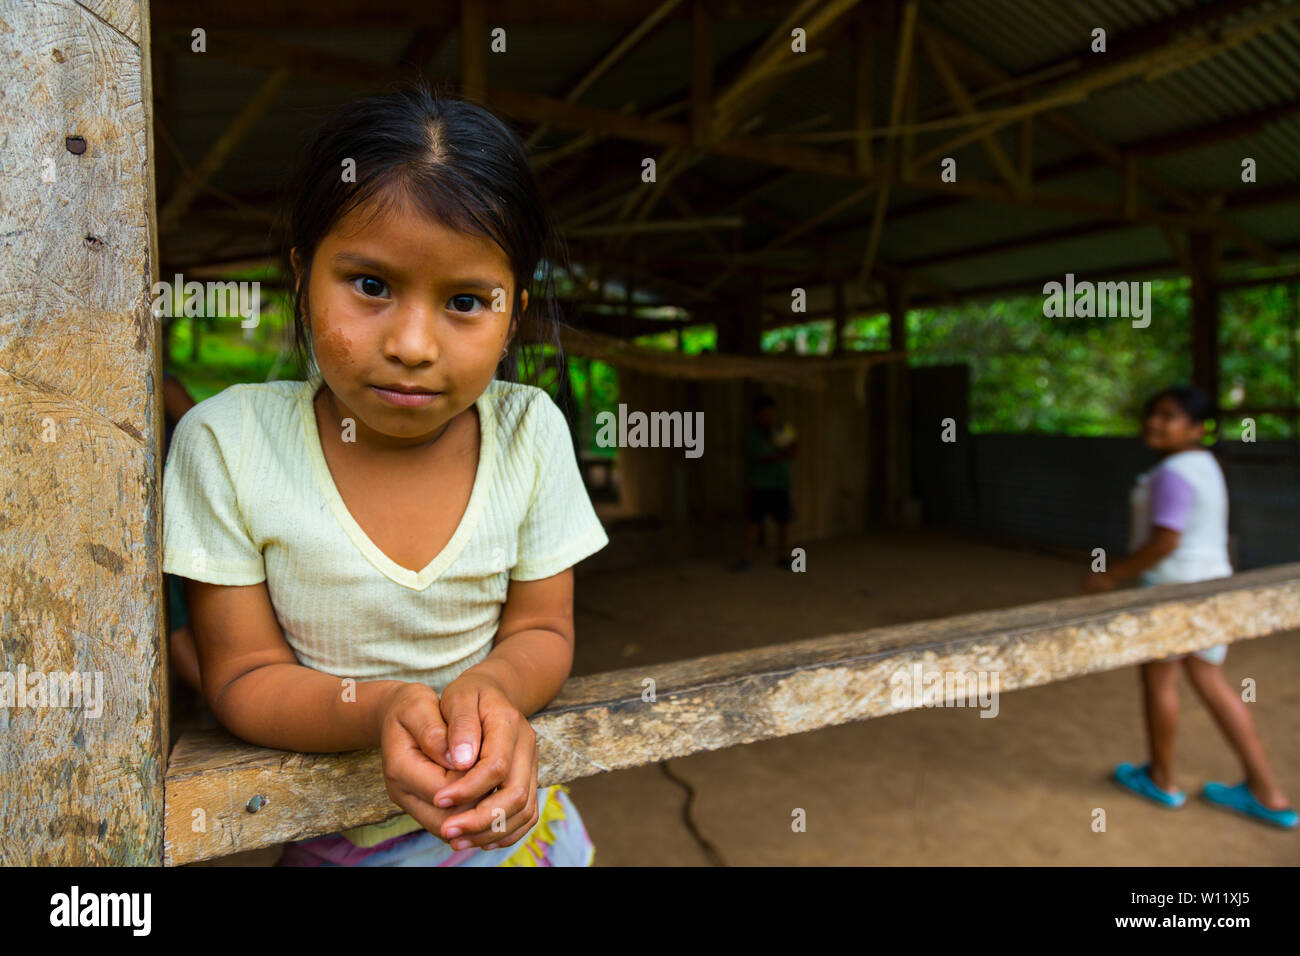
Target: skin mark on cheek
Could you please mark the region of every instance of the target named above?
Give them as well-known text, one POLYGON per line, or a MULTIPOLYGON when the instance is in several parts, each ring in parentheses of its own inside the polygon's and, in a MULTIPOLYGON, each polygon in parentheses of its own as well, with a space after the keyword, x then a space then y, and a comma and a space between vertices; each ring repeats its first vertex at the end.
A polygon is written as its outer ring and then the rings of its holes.
POLYGON ((354 346, 353 341, 342 328, 326 326, 324 331, 318 338, 318 356, 325 357, 331 367, 345 373, 357 364, 353 358, 354 346))

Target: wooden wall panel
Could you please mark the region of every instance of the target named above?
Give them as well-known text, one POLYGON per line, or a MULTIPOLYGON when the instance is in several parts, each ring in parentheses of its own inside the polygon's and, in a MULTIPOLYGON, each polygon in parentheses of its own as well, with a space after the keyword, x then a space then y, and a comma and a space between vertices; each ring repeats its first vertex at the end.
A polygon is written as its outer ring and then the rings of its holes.
MULTIPOLYGON (((620 400, 632 411, 702 410, 705 414, 706 439, 704 457, 689 461, 676 449, 620 449, 619 456, 625 503, 631 513, 657 516, 670 525, 680 510, 677 487, 691 489, 686 514, 706 518, 740 514, 750 413, 741 382, 693 383, 624 370, 620 372, 620 400), (689 469, 703 472, 702 481, 692 484, 677 475, 689 469)), ((867 442, 866 368, 829 370, 822 390, 772 384, 763 388, 778 401, 778 419, 791 422, 798 431, 800 450, 792 465, 792 490, 795 518, 792 528, 792 545, 865 529, 867 442)))

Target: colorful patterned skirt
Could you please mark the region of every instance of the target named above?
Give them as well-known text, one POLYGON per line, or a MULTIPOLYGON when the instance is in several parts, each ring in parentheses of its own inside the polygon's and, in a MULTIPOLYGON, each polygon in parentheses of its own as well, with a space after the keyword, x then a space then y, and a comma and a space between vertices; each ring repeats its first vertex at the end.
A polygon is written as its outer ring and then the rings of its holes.
POLYGON ((490 850, 476 848, 454 850, 440 838, 422 829, 386 840, 370 847, 357 846, 340 833, 286 844, 280 866, 590 866, 594 855, 594 848, 576 807, 562 784, 538 790, 539 819, 524 838, 509 846, 490 850))

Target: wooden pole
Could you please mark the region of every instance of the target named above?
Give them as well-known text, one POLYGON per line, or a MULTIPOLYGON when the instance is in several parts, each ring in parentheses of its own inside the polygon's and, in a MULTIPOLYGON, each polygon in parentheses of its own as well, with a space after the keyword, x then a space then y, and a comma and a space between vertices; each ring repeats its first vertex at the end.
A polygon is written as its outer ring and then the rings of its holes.
POLYGON ((709 7, 709 0, 692 0, 691 73, 689 116, 692 147, 704 148, 712 139, 713 80, 715 53, 712 13, 709 7))
POLYGON ((486 90, 486 46, 488 41, 483 0, 460 0, 459 49, 460 92, 469 100, 483 101, 486 90))
MULTIPOLYGON (((911 74, 911 64, 918 6, 915 0, 908 0, 902 5, 895 73, 890 112, 890 127, 896 129, 901 121, 907 85, 911 74)), ((887 182, 877 193, 871 228, 859 273, 854 300, 859 303, 865 295, 871 280, 888 205, 890 188, 887 182)), ((896 168, 900 151, 900 139, 895 135, 888 142, 889 165, 896 168)))
POLYGON ((96 13, 71 0, 6 6, 0 48, 7 69, 7 154, 15 163, 0 180, 0 205, 10 226, 0 268, 0 397, 6 427, 0 430, 0 498, 3 504, 6 574, 0 588, 0 693, 15 695, 0 706, 0 865, 159 865, 162 861, 164 775, 168 724, 159 542, 162 425, 160 339, 149 293, 156 274, 150 40, 147 1, 96 4, 96 13))
POLYGON ((1193 356, 1192 379, 1194 384, 1206 391, 1212 401, 1219 401, 1219 364, 1218 341, 1220 321, 1220 298, 1217 284, 1218 244, 1213 233, 1193 232, 1188 235, 1189 256, 1192 266, 1192 350, 1193 356))
POLYGON ((866 134, 872 123, 873 70, 875 65, 874 54, 874 25, 865 11, 860 11, 855 19, 853 28, 855 49, 852 103, 855 131, 861 134, 854 141, 853 170, 860 175, 870 175, 873 164, 873 151, 871 139, 866 134))
POLYGON ((847 315, 845 292, 843 281, 837 281, 832 283, 834 318, 834 338, 833 353, 839 356, 844 350, 844 331, 847 315))
MULTIPOLYGON (((908 361, 904 358, 888 364, 888 471, 885 520, 890 526, 899 527, 904 524, 904 508, 911 491, 910 450, 911 425, 910 420, 910 383, 908 361)), ((906 323, 906 285, 900 278, 890 277, 885 284, 890 321, 890 348, 892 352, 905 353, 907 348, 906 323)))

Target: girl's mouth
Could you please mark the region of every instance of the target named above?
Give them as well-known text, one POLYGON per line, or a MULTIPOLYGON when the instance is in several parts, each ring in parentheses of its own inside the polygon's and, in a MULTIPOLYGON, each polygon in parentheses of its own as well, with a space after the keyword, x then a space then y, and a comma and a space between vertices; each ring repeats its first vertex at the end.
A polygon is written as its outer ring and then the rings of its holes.
POLYGON ((404 391, 372 385, 371 387, 382 400, 393 406, 406 408, 427 406, 441 396, 442 392, 410 391, 404 391))

